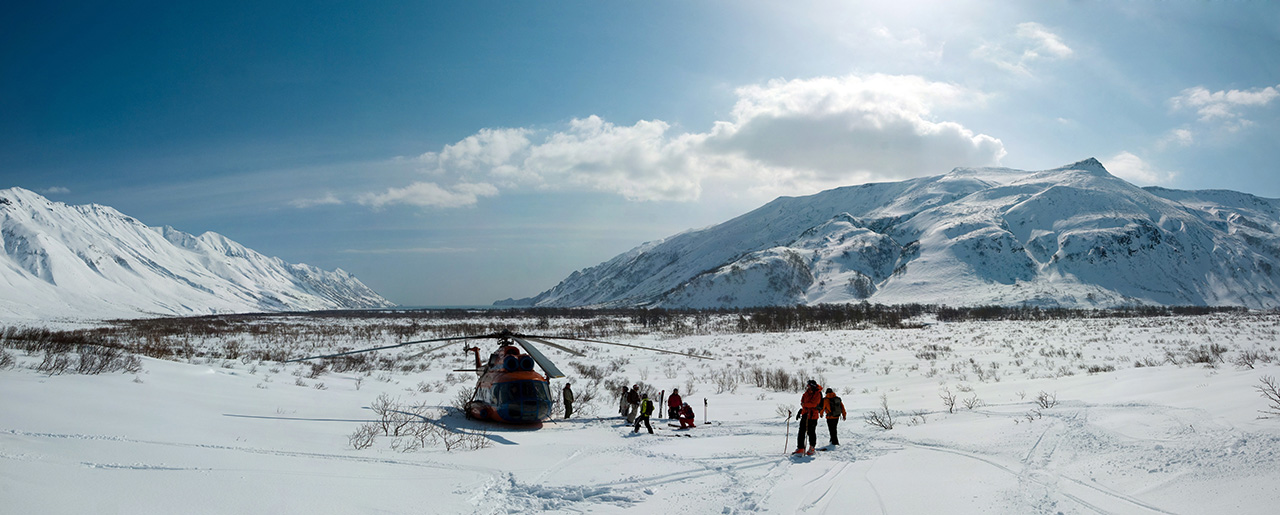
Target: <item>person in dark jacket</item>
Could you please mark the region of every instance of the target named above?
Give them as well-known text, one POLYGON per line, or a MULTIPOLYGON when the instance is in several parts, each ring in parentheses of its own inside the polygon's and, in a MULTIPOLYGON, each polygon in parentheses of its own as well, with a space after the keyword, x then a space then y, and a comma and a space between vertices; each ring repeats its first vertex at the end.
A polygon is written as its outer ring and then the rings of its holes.
POLYGON ((642 394, 640 403, 639 404, 639 414, 634 424, 633 433, 637 433, 639 428, 642 421, 650 434, 654 434, 653 428, 650 424, 650 416, 654 410, 654 403, 649 399, 648 394, 642 394))
POLYGON ((624 417, 627 415, 628 401, 627 402, 629 390, 625 385, 620 388, 620 399, 619 414, 624 417))
POLYGON ((834 393, 833 389, 827 387, 825 396, 823 400, 822 410, 826 415, 826 419, 830 434, 830 444, 834 446, 840 445, 838 440, 837 429, 838 422, 842 419, 847 420, 847 414, 843 406, 842 399, 834 393))
POLYGON ((632 389, 627 392, 626 398, 628 405, 627 418, 628 424, 634 424, 638 415, 639 407, 642 398, 639 389, 639 385, 633 385, 632 389))
POLYGON ((574 395, 570 385, 567 381, 563 388, 562 397, 564 405, 565 416, 563 417, 566 419, 570 418, 572 414, 572 407, 574 400, 574 395))
POLYGON ((801 400, 801 408, 796 417, 800 421, 797 439, 797 448, 792 454, 802 454, 813 455, 816 449, 816 429, 817 421, 822 415, 822 389, 814 380, 809 380, 801 400), (806 436, 808 437, 809 445, 806 452, 805 446, 806 436))
POLYGON ((683 402, 678 389, 673 389, 671 396, 667 398, 668 412, 668 419, 678 419, 678 412, 683 402))

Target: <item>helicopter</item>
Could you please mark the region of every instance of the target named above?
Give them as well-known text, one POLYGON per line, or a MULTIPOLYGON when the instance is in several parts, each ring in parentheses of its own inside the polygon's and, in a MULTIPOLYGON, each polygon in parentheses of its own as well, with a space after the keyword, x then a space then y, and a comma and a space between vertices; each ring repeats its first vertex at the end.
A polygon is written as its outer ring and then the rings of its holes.
POLYGON ((471 398, 465 403, 464 410, 467 418, 506 424, 538 424, 551 418, 553 404, 549 380, 566 377, 533 343, 534 342, 580 357, 586 354, 548 340, 565 340, 634 348, 701 359, 714 359, 710 357, 643 346, 564 336, 544 336, 517 334, 507 329, 496 333, 419 340, 384 346, 288 360, 283 363, 332 358, 426 343, 448 342, 422 351, 419 356, 465 340, 496 339, 498 346, 484 362, 481 358, 481 349, 477 346, 467 347, 463 350, 474 354, 475 368, 454 370, 462 372, 476 372, 479 377, 471 398), (536 372, 535 366, 542 369, 543 374, 536 372))

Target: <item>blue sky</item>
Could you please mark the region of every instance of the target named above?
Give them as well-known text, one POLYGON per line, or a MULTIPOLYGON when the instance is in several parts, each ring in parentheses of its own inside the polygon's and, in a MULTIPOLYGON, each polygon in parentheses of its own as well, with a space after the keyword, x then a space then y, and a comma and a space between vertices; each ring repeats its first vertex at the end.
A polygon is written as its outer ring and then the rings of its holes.
POLYGON ((348 270, 392 301, 406 305, 480 304, 537 294, 570 274, 648 241, 727 220, 780 195, 803 195, 838 186, 945 173, 955 166, 1004 166, 1038 171, 1094 156, 1131 183, 1185 189, 1229 189, 1280 199, 1280 7, 1271 2, 748 2, 484 2, 80 2, 31 2, 7 7, 0 29, 0 185, 28 188, 65 203, 105 203, 154 226, 167 225, 196 234, 212 230, 282 260, 348 270))

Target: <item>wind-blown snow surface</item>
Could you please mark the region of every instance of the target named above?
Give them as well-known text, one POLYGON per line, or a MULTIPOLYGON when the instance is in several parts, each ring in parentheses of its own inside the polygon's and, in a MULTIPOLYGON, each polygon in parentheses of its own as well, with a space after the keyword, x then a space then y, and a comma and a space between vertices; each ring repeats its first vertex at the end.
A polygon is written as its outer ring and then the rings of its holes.
POLYGON ((552 306, 617 306, 638 305, 703 308, 855 302, 1088 307, 1131 305, 1235 305, 1256 308, 1280 307, 1280 201, 1229 191, 1181 191, 1158 188, 1139 188, 1109 174, 1097 160, 1090 159, 1056 169, 1034 172, 997 168, 959 168, 940 176, 835 189, 804 197, 784 197, 722 224, 645 244, 597 266, 574 273, 553 288, 529 299, 502 301, 498 304, 552 306))
MULTIPOLYGON (((1280 365, 1259 363, 1257 370, 1195 365, 1132 368, 1133 361, 1155 360, 1212 342, 1229 348, 1228 361, 1247 349, 1275 355, 1280 314, 1211 317, 933 324, 924 329, 627 339, 622 341, 678 350, 705 349, 723 359, 707 363, 617 347, 591 348, 588 365, 628 360, 609 379, 680 389, 697 409, 699 427, 680 437, 664 426, 653 436, 619 426, 613 398, 606 394, 592 415, 550 422, 538 431, 479 424, 451 414, 435 422, 462 432, 488 426, 491 447, 478 450, 396 452, 387 437, 361 452, 349 447, 348 435, 375 415, 365 407, 382 392, 409 404, 448 405, 455 390, 475 379, 449 371, 465 361, 455 352, 442 353, 427 371, 369 376, 330 374, 307 380, 298 368, 217 360, 198 364, 146 360, 143 375, 43 376, 23 367, 0 371, 0 388, 6 398, 0 421, 0 513, 336 513, 976 513, 1273 513, 1280 498, 1280 420, 1256 418, 1267 403, 1253 390, 1262 375, 1280 376, 1280 365), (840 424, 842 446, 810 457, 791 458, 795 425, 777 414, 777 406, 797 407, 799 394, 760 389, 748 382, 718 393, 714 375, 749 366, 807 371, 843 395, 850 419, 840 424), (899 418, 893 431, 876 430, 859 420, 879 405, 882 394, 899 418), (978 406, 948 414, 938 395, 944 387, 978 406), (1059 404, 1033 415, 1038 392, 1056 395, 1059 404), (1113 365, 1119 371, 1086 374, 1087 365, 1113 365)), ((586 380, 572 373, 568 379, 580 388, 586 380)))
POLYGON ((387 307, 393 305, 342 269, 331 272, 262 255, 216 233, 207 232, 197 237, 168 227, 152 228, 111 208, 98 205, 69 206, 17 187, 0 191, 0 317, 49 319, 59 317, 90 318, 134 317, 144 314, 181 315, 216 313, 387 307))

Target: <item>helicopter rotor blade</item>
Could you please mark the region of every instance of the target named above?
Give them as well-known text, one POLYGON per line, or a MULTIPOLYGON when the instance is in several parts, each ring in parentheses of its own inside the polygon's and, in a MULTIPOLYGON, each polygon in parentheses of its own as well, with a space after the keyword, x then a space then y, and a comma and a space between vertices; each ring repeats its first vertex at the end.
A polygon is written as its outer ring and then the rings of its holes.
POLYGON ((533 345, 521 337, 512 336, 512 339, 522 347, 546 373, 548 379, 561 378, 565 377, 561 371, 533 345))
POLYGON ((554 343, 540 337, 534 337, 525 335, 524 338, 530 341, 549 346, 578 357, 585 357, 584 353, 572 349, 565 346, 554 343))
POLYGON ((557 339, 562 339, 617 346, 633 348, 689 357, 708 360, 714 360, 715 358, 686 353, 636 345, 580 338, 572 337, 553 337, 557 339))
POLYGON ((421 340, 406 342, 390 345, 349 351, 325 355, 321 355, 299 358, 284 361, 281 363, 288 363, 304 361, 315 359, 333 358, 381 350, 396 348, 414 344, 426 343, 442 341, 448 341, 451 342, 428 350, 428 352, 450 345, 458 340, 474 339, 484 337, 470 336, 463 336, 461 337, 452 337, 421 340))

